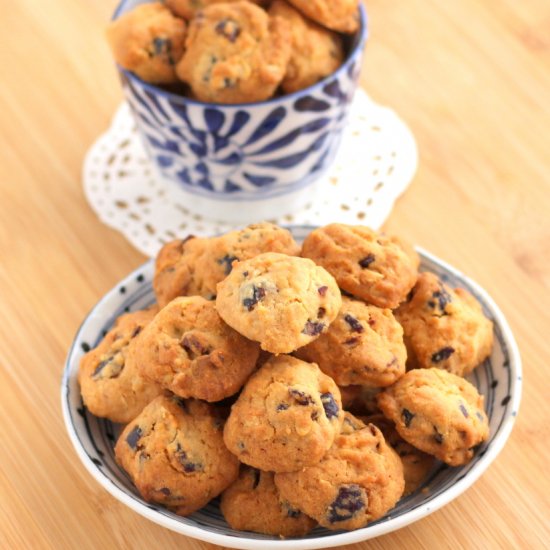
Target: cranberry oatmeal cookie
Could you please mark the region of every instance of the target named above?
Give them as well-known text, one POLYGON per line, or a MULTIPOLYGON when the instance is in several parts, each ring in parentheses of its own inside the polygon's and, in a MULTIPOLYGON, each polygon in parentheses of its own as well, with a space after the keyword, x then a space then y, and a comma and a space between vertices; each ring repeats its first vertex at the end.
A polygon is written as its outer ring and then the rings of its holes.
POLYGON ((323 26, 333 30, 345 33, 353 33, 357 31, 359 27, 359 0, 289 0, 290 3, 305 15, 323 26))
POLYGON ((224 430, 224 440, 229 450, 237 456, 241 462, 266 471, 286 472, 299 470, 307 465, 315 464, 328 450, 339 431, 343 418, 339 389, 331 378, 323 374, 315 364, 309 364, 292 357, 282 355, 270 359, 250 378, 232 409, 224 430))
POLYGON ((336 33, 328 30, 308 19, 284 0, 276 0, 270 6, 269 13, 273 16, 281 16, 289 22, 291 30, 291 42, 292 46, 290 58, 287 70, 281 85, 284 92, 291 93, 303 89, 316 83, 336 71, 344 59, 344 52, 342 38, 336 33))
POLYGON ((216 312, 214 303, 203 298, 197 296, 176 298, 161 310, 143 333, 135 348, 136 358, 143 376, 156 382, 181 397, 192 397, 211 402, 219 401, 238 392, 255 368, 259 353, 259 346, 239 334, 224 323, 216 312))
POLYGON ((145 81, 156 84, 173 83, 177 81, 175 67, 183 55, 186 32, 186 25, 184 21, 176 17, 160 2, 157 2, 138 6, 111 22, 106 31, 108 41, 116 61, 120 66, 132 72, 145 81))
POLYGON ((325 333, 308 345, 296 351, 296 355, 304 360, 317 363, 323 372, 332 377, 339 386, 362 385, 373 387, 382 387, 391 385, 405 373, 406 351, 403 341, 403 330, 389 309, 382 309, 344 296, 338 316, 325 333))
POLYGON ((485 317, 478 301, 466 290, 459 288, 453 290, 445 284, 434 274, 426 272, 419 275, 418 280, 408 299, 394 314, 403 327, 408 354, 408 366, 428 368, 435 367, 443 369, 460 376, 467 375, 490 355, 493 344, 493 323, 485 317))
POLYGON ((473 456, 475 448, 488 438, 489 432, 488 420, 483 407, 483 398, 472 384, 460 377, 440 369, 417 369, 407 372, 398 382, 378 395, 378 404, 384 415, 395 423, 396 430, 403 439, 415 447, 442 460, 453 467, 468 463, 473 456))
POLYGON ((429 473, 433 468, 435 464, 435 459, 433 456, 423 452, 413 446, 402 439, 392 422, 381 414, 377 414, 361 419, 366 423, 372 423, 380 429, 386 441, 396 452, 402 461, 404 474, 405 483, 404 496, 415 492, 422 484, 426 479, 429 473))
POLYGON ((380 430, 372 424, 367 425, 346 412, 341 432, 336 438, 333 445, 318 463, 291 473, 276 473, 275 483, 282 497, 288 500, 290 504, 316 520, 321 525, 329 529, 338 530, 342 529, 349 530, 360 528, 381 517, 393 507, 402 495, 404 487, 403 466, 395 451, 386 443, 380 430))
POLYGON ((405 299, 417 280, 419 261, 419 257, 410 246, 405 244, 399 239, 380 234, 364 226, 353 226, 341 224, 331 224, 312 231, 304 241, 301 256, 309 258, 329 271, 343 290, 371 304, 384 308, 394 309, 405 299))
POLYGON ((98 346, 84 355, 81 360, 78 377, 83 401, 90 412, 97 416, 107 418, 114 422, 127 423, 137 416, 145 406, 162 392, 161 387, 155 382, 141 376, 131 352, 144 328, 151 322, 158 310, 156 305, 148 309, 122 315, 115 322, 114 326, 105 336, 98 346))
POLYGON ((186 52, 177 66, 177 74, 181 80, 189 84, 196 98, 201 101, 233 104, 260 101, 267 99, 272 96, 284 77, 290 55, 290 31, 287 21, 278 17, 271 17, 261 8, 246 1, 224 4, 213 4, 200 11, 190 23, 186 43, 186 52))
POLYGON ((217 287, 216 307, 223 320, 246 337, 259 342, 263 350, 273 353, 289 353, 311 342, 328 329, 329 325, 336 317, 341 304, 341 295, 334 278, 324 269, 314 264, 311 260, 274 253, 265 253, 249 260, 240 262, 233 266, 231 273, 217 287))
POLYGON ((157 256, 153 285, 158 302, 161 307, 176 297, 184 295, 199 295, 211 300, 216 297, 216 285, 230 273, 234 262, 249 259, 265 252, 275 252, 298 256, 299 248, 289 231, 270 223, 264 222, 250 225, 241 230, 233 231, 220 236, 207 239, 190 236, 182 240, 176 240, 165 244, 157 256))
POLYGON ((287 501, 281 498, 273 480, 275 474, 243 466, 238 479, 222 494, 220 508, 228 524, 234 529, 260 533, 283 537, 298 537, 303 536, 310 532, 316 525, 315 521, 291 506, 287 501))
POLYGON ((134 421, 128 424, 120 436, 115 447, 116 460, 129 475, 144 499, 164 505, 179 515, 186 516, 201 508, 228 487, 237 478, 239 470, 238 460, 225 448, 222 436, 223 420, 214 407, 203 402, 194 400, 184 401, 174 396, 164 395, 151 402, 134 421))

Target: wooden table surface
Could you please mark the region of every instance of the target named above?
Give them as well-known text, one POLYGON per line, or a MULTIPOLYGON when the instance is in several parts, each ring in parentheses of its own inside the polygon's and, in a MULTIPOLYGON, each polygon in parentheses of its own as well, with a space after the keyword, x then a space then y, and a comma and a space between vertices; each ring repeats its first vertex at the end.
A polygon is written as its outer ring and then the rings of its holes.
MULTIPOLYGON (((550 477, 547 464, 550 436, 548 367, 550 359, 550 4, 547 0, 503 1, 369 0, 371 33, 361 82, 374 99, 395 109, 413 129, 420 151, 420 167, 411 187, 397 204, 384 228, 405 236, 463 270, 489 290, 510 321, 523 357, 525 386, 519 417, 507 446, 485 475, 468 491, 445 508, 400 531, 353 547, 357 549, 410 548, 547 548, 550 544, 550 477)), ((85 471, 70 443, 61 418, 59 390, 64 357, 82 318, 107 290, 144 260, 119 234, 101 224, 86 203, 81 186, 81 166, 86 149, 106 127, 122 95, 102 32, 116 1, 29 0, 1 1, 0 159, 0 433, 3 444, 0 472, 0 548, 203 549, 215 547, 180 536, 139 517, 105 492, 85 471)))

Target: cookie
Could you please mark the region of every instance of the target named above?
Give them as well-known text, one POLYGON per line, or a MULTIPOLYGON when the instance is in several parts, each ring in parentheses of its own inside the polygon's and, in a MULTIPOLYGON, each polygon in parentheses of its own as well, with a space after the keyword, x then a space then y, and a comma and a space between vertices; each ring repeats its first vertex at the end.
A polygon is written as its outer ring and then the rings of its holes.
MULTIPOLYGON (((174 14, 187 20, 191 19, 202 9, 212 4, 227 3, 235 2, 240 0, 165 0, 166 5, 174 14)), ((266 3, 264 0, 249 0, 250 2, 261 5, 266 3)))
POLYGON ((416 282, 419 258, 412 248, 395 237, 391 237, 380 234, 364 226, 353 226, 341 224, 331 224, 315 230, 305 239, 302 249, 302 256, 309 258, 332 274, 341 288, 354 296, 379 307, 393 309, 406 299, 407 295, 416 282))
POLYGON ((177 76, 190 86, 194 94, 200 101, 230 104, 262 101, 272 96, 284 77, 290 55, 290 30, 286 21, 278 17, 271 17, 261 8, 249 2, 243 1, 232 3, 214 4, 206 7, 190 22, 186 42, 186 51, 177 67, 177 76))
POLYGON ((138 311, 120 316, 98 346, 84 355, 81 359, 78 376, 83 401, 90 412, 96 416, 107 418, 114 422, 127 423, 137 416, 145 406, 163 391, 158 384, 141 376, 129 350, 131 350, 139 339, 142 331, 153 319, 159 308, 155 306, 146 310, 138 311))
POLYGON ((106 31, 106 35, 114 57, 117 63, 122 67, 134 73, 144 81, 156 84, 165 84, 177 82, 175 67, 183 55, 186 32, 186 25, 184 21, 176 17, 160 2, 146 4, 140 5, 111 22, 106 31))
POLYGON ((316 265, 309 259, 294 257, 276 253, 265 253, 248 260, 234 264, 231 273, 217 287, 216 308, 224 321, 246 337, 259 342, 263 350, 273 353, 289 353, 319 337, 336 317, 341 305, 341 295, 334 278, 324 269, 316 265))
POLYGON ((371 387, 382 387, 389 386, 401 377, 405 372, 406 350, 403 340, 403 330, 389 309, 383 309, 343 296, 341 308, 336 319, 330 325, 327 331, 311 343, 296 351, 296 356, 306 361, 317 363, 323 372, 332 377, 339 386, 358 385, 367 385, 371 387))
POLYGON ((438 368, 411 370, 392 386, 378 395, 378 404, 384 415, 394 422, 397 431, 402 438, 415 447, 442 460, 452 466, 458 466, 471 461, 475 448, 488 438, 489 432, 488 420, 483 407, 483 398, 472 384, 462 378, 438 368))
POLYGON ((297 537, 306 535, 315 527, 316 522, 298 510, 290 506, 288 502, 281 498, 273 480, 274 474, 243 466, 238 479, 222 494, 220 508, 230 527, 237 530, 249 531, 283 537, 297 537))
POLYGON ((241 230, 233 231, 218 237, 208 239, 191 237, 170 242, 163 247, 157 256, 153 285, 158 302, 161 308, 174 298, 183 295, 198 295, 210 299, 215 298, 217 283, 223 280, 231 271, 233 262, 251 258, 265 252, 277 252, 289 255, 298 255, 300 249, 289 231, 273 224, 264 222, 250 225, 241 230))
POLYGON ((380 430, 372 424, 366 425, 346 412, 342 430, 325 456, 317 463, 292 473, 277 473, 274 478, 275 484, 283 498, 289 501, 290 505, 299 509, 326 528, 336 530, 350 530, 360 528, 383 516, 394 506, 401 496, 404 488, 403 467, 399 458, 393 449, 386 443, 380 430))
POLYGON ((288 0, 291 4, 305 15, 323 26, 333 30, 345 33, 353 33, 357 31, 359 27, 359 0, 288 0))
POLYGON ((291 31, 291 53, 287 69, 281 85, 284 92, 291 93, 305 88, 312 85, 333 73, 340 67, 344 59, 344 52, 342 38, 336 33, 328 30, 302 15, 301 13, 284 0, 274 0, 269 9, 269 14, 273 16, 280 16, 289 22, 291 31))
POLYGON ((315 464, 328 450, 339 431, 342 420, 341 402, 339 390, 334 381, 322 373, 317 365, 306 363, 295 358, 283 355, 270 359, 250 378, 232 409, 224 430, 224 440, 229 450, 236 455, 241 462, 266 471, 286 472, 298 470, 308 465, 315 464))
POLYGON ((152 322, 148 325, 134 348, 137 363, 142 375, 183 398, 193 397, 210 402, 219 401, 238 392, 255 368, 259 353, 259 346, 243 337, 224 323, 216 312, 214 303, 201 297, 178 297, 161 310, 152 322))
POLYGON ((493 323, 484 316, 480 303, 468 291, 458 288, 453 290, 434 274, 425 272, 419 275, 418 280, 408 299, 394 314, 403 327, 408 353, 408 366, 412 368, 419 367, 428 368, 435 367, 443 369, 460 376, 465 376, 489 356, 493 345, 493 323))
POLYGON ((115 456, 118 463, 129 475, 145 501, 162 504, 183 517, 201 508, 227 488, 237 478, 239 470, 238 460, 225 448, 222 436, 223 420, 213 406, 194 400, 185 401, 170 395, 162 395, 151 402, 136 419, 126 426, 115 445, 115 456))
POLYGON ((414 492, 425 482, 428 475, 435 465, 435 458, 431 455, 425 453, 419 450, 402 439, 395 428, 394 424, 381 414, 377 414, 361 419, 366 423, 372 423, 380 429, 386 441, 396 452, 402 461, 403 467, 405 484, 404 495, 405 496, 414 492))

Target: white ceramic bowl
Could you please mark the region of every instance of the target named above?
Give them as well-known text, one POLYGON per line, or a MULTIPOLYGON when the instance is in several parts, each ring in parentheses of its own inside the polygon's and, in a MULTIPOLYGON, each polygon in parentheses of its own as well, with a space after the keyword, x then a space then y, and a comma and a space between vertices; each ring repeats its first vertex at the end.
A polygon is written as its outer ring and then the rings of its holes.
MULTIPOLYGON (((88 315, 78 331, 68 355, 63 375, 61 391, 63 415, 68 432, 79 457, 92 476, 117 499, 146 518, 172 530, 191 537, 227 547, 249 549, 307 549, 331 547, 358 542, 393 531, 420 519, 450 502, 475 482, 501 451, 510 433, 517 414, 521 395, 521 362, 517 346, 508 324, 502 313, 487 293, 474 282, 455 269, 423 250, 419 250, 422 259, 421 270, 428 270, 437 274, 452 286, 466 288, 482 303, 485 314, 494 322, 495 345, 491 356, 468 377, 485 397, 485 405, 490 424, 490 438, 477 451, 472 461, 465 466, 454 468, 438 463, 426 481, 424 488, 402 499, 388 515, 362 529, 349 532, 336 532, 318 527, 308 535, 299 539, 285 539, 233 530, 226 524, 215 501, 187 518, 180 517, 161 507, 144 501, 115 461, 113 449, 120 427, 107 420, 97 418, 90 414, 83 405, 77 380, 79 361, 85 351, 98 343, 117 317, 126 311, 141 309, 155 301, 151 284, 154 267, 152 260, 129 275, 103 297, 88 315)), ((290 228, 299 242, 314 228, 301 226, 290 228)))

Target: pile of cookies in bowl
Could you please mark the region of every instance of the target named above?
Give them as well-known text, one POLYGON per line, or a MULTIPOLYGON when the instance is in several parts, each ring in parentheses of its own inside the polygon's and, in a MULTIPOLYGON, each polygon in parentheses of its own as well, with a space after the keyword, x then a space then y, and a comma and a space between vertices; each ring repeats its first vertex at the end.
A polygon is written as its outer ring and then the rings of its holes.
POLYGON ((298 0, 238 0, 167 0, 163 2, 140 3, 111 22, 107 30, 107 38, 114 57, 119 66, 133 73, 146 82, 158 85, 169 85, 170 89, 199 101, 230 104, 264 101, 276 95, 288 94, 307 88, 335 72, 345 60, 348 38, 359 30, 360 24, 359 0, 347 0, 342 2, 298 0))
POLYGON ((477 300, 465 290, 451 288, 433 273, 418 273, 419 256, 405 241, 359 226, 333 224, 313 230, 299 247, 288 230, 266 222, 212 238, 189 237, 166 244, 156 258, 154 286, 156 305, 120 316, 98 345, 83 356, 78 376, 83 400, 90 413, 124 425, 116 443, 114 455, 145 501, 158 504, 185 517, 219 496, 222 514, 233 529, 286 537, 302 537, 317 525, 333 530, 355 530, 388 514, 402 497, 419 489, 438 460, 452 467, 467 464, 490 433, 482 395, 464 378, 491 354, 494 330, 477 300))

